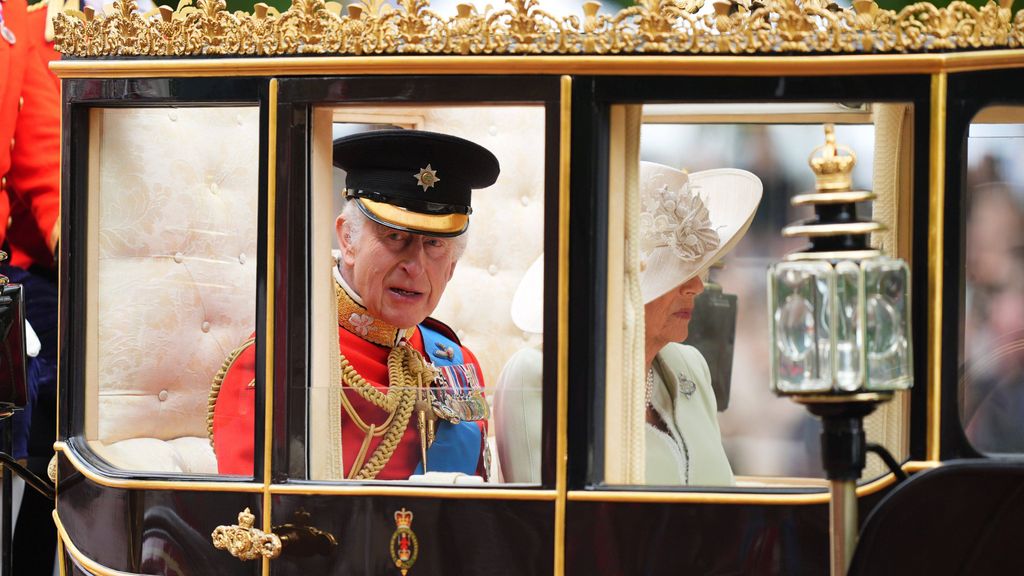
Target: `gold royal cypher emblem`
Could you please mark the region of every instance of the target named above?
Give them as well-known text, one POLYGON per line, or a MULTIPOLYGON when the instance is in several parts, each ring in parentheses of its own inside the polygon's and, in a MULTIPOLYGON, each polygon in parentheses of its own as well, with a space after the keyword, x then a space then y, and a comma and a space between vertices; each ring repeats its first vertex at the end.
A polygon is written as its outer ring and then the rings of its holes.
POLYGON ((417 560, 418 552, 418 540, 411 527, 413 512, 403 509, 394 513, 396 529, 392 535, 389 545, 392 559, 395 565, 401 572, 405 576, 417 560))

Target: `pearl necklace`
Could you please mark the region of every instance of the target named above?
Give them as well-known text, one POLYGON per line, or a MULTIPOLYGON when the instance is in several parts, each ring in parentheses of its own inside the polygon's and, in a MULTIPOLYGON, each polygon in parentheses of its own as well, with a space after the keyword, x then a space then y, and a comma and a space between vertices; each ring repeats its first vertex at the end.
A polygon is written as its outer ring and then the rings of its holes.
POLYGON ((653 367, 648 370, 646 379, 645 396, 645 401, 647 406, 651 406, 652 399, 654 387, 654 372, 653 367))

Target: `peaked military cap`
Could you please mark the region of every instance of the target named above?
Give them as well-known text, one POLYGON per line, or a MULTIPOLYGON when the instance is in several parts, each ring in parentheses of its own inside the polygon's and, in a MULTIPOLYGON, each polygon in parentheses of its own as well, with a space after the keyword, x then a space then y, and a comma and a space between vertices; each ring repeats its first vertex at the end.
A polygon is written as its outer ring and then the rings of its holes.
POLYGON ((371 219, 389 228, 436 236, 457 236, 467 229, 471 212, 471 191, 493 185, 499 173, 499 165, 495 156, 484 147, 459 137, 425 131, 391 129, 361 133, 336 139, 333 144, 333 164, 347 172, 345 197, 356 201, 362 212, 371 219))

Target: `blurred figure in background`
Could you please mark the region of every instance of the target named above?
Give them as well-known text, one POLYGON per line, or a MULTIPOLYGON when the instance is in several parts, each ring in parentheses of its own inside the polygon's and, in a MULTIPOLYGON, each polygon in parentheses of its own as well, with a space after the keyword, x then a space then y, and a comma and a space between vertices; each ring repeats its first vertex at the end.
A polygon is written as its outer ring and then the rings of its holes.
MULTIPOLYGON (((1021 344, 1024 340, 1024 211, 1008 184, 990 181, 970 188, 966 236, 966 258, 967 312, 965 316, 965 358, 964 399, 962 421, 969 439, 976 448, 987 453, 1024 452, 1024 348, 1021 344)), ((999 179, 998 169, 978 176, 999 179)), ((997 162, 983 162, 983 168, 996 167, 997 162)))

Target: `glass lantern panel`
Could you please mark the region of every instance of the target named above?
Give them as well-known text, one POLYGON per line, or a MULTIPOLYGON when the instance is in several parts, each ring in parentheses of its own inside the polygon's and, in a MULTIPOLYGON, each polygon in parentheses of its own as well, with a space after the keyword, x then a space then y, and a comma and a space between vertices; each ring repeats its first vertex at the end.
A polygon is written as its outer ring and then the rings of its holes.
POLYGON ((835 350, 834 371, 834 387, 844 392, 852 392, 861 388, 863 383, 862 356, 859 344, 862 332, 861 323, 863 306, 861 282, 861 269, 857 262, 843 261, 835 265, 835 291, 829 312, 834 315, 832 319, 834 339, 833 349, 835 350))
POLYGON ((867 260, 863 264, 865 276, 866 349, 869 378, 866 386, 870 390, 881 391, 907 389, 911 384, 911 364, 909 290, 909 270, 903 261, 884 257, 867 260))
POLYGON ((830 334, 827 307, 833 272, 831 266, 824 262, 784 262, 772 267, 770 281, 773 288, 771 305, 774 312, 772 319, 772 334, 774 363, 773 386, 776 391, 783 393, 818 392, 830 390, 832 381, 830 334))

